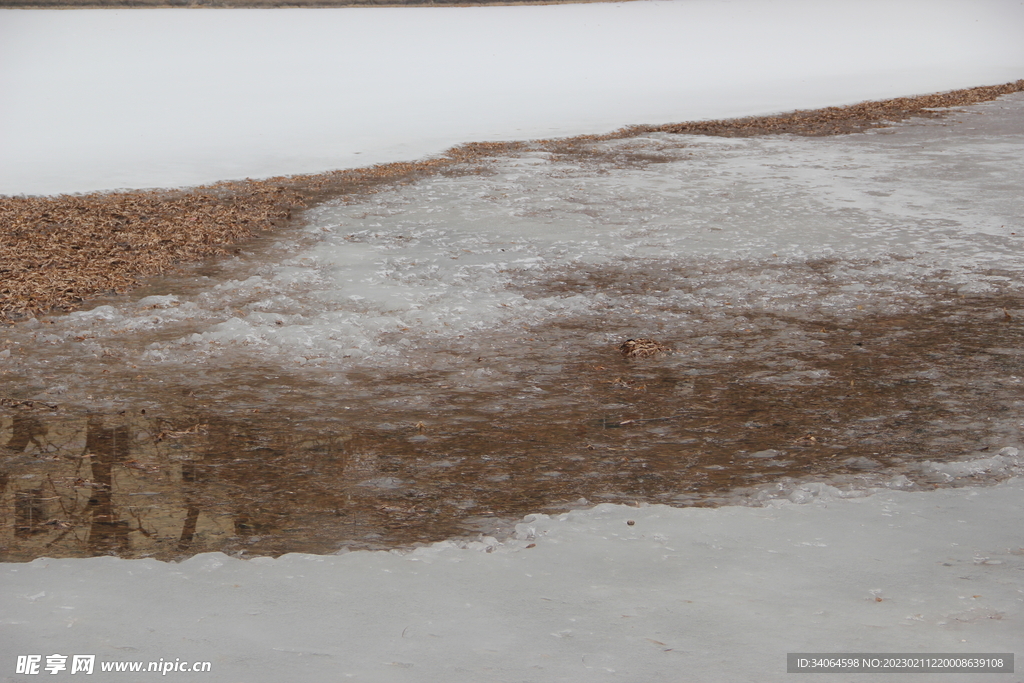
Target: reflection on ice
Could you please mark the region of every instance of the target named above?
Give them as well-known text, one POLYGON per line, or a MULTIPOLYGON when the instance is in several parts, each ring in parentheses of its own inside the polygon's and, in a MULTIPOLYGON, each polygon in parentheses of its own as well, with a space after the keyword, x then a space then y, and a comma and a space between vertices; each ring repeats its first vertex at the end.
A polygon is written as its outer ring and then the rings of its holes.
POLYGON ((14 510, 14 525, 4 530, 5 559, 110 553, 166 558, 212 550, 249 554, 334 551, 342 547, 392 547, 485 531, 499 536, 519 516, 602 502, 704 505, 798 502, 863 495, 876 487, 903 489, 984 483, 1019 474, 1021 356, 1008 350, 1024 347, 1024 332, 1004 300, 953 298, 919 313, 863 318, 840 326, 827 321, 794 321, 769 313, 708 321, 716 334, 684 337, 673 355, 625 360, 613 344, 595 353, 573 348, 574 340, 600 323, 598 317, 533 326, 508 350, 501 332, 478 335, 430 369, 350 372, 345 382, 327 384, 257 366, 220 369, 221 384, 196 385, 193 375, 135 382, 160 393, 160 400, 99 415, 56 404, 5 399, 0 418, 0 445, 6 453, 0 504, 14 510))
POLYGON ((929 485, 1005 476, 1018 467, 1022 331, 1019 178, 1024 176, 1023 95, 969 108, 957 121, 917 123, 843 138, 703 138, 663 135, 599 143, 569 155, 531 151, 494 159, 478 174, 426 179, 313 209, 297 231, 251 245, 240 255, 81 312, 30 321, 6 329, 0 366, 9 387, 0 427, 9 456, 3 484, 16 518, 9 539, 11 558, 58 552, 172 555, 209 549, 263 553, 416 542, 500 525, 500 519, 592 501, 649 500, 679 504, 815 497, 815 478, 850 487, 929 485), (615 347, 628 337, 657 338, 677 350, 671 356, 634 362, 621 359, 615 347), (945 462, 961 456, 975 462, 961 471, 945 462))

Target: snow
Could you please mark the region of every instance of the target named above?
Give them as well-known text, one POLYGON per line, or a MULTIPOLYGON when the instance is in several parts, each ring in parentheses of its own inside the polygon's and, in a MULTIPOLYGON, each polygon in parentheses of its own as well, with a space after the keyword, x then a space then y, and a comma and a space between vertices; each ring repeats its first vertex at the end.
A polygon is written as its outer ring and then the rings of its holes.
MULTIPOLYGON (((554 517, 529 515, 507 540, 448 541, 406 552, 352 552, 336 556, 293 555, 242 560, 218 554, 199 555, 178 564, 104 557, 81 560, 44 559, 0 567, 6 680, 26 680, 10 676, 15 654, 96 654, 98 661, 210 661, 212 672, 194 677, 218 681, 344 680, 365 681, 786 681, 786 652, 1015 652, 1024 632, 1024 547, 1019 531, 1024 515, 1024 479, 1016 478, 990 488, 963 488, 921 492, 886 491, 851 500, 826 487, 806 505, 780 502, 764 508, 730 507, 714 509, 600 505, 554 517)), ((918 674, 914 680, 963 681, 964 674, 918 674)), ((1020 681, 1019 674, 985 674, 994 683, 1020 681)), ((849 675, 816 675, 815 681, 852 681, 849 675)))
MULTIPOLYGON (((854 464, 864 477, 781 482, 729 495, 715 509, 598 505, 557 516, 529 515, 508 535, 446 541, 409 551, 249 559, 207 553, 177 564, 103 557, 0 565, 0 679, 13 681, 17 655, 96 654, 100 661, 210 660, 209 681, 680 681, 786 680, 786 652, 1013 652, 1024 636, 1024 495, 1018 413, 988 416, 982 404, 967 418, 1002 423, 1000 447, 953 463, 937 454, 906 473, 879 472, 868 457, 854 464), (951 487, 907 491, 913 480, 951 487)), ((557 318, 590 315, 598 304, 633 309, 658 303, 652 294, 616 290, 594 297, 556 294, 544 285, 576 269, 622 268, 668 258, 688 269, 689 288, 660 293, 668 301, 848 320, 926 303, 936 284, 975 293, 1019 294, 1024 97, 1016 94, 948 120, 835 139, 719 139, 664 136, 603 143, 605 152, 660 154, 664 162, 602 170, 530 153, 496 161, 491 175, 431 179, 353 203, 319 206, 302 235, 224 264, 223 275, 170 283, 169 289, 10 328, 0 360, 6 377, 80 403, 118 393, 96 362, 108 351, 139 367, 221 384, 224 361, 276 365, 323 382, 343 382, 353 367, 423 367, 436 341, 465 344, 557 318), (812 272, 801 265, 821 256, 833 259, 829 270, 812 272)), ((459 142, 603 132, 618 126, 789 110, 1014 80, 1024 73, 1024 4, 1006 1, 842 2, 694 0, 579 6, 291 11, 8 11, 0 15, 0 193, 47 193, 171 185, 319 170, 422 157, 459 142)), ((694 346, 713 358, 737 316, 710 316, 698 326, 683 313, 655 312, 646 321, 693 332, 694 346)), ((795 368, 772 382, 814 382, 815 368, 795 368)), ((464 383, 501 382, 514 368, 499 366, 464 383)), ((579 344, 608 345, 614 335, 591 334, 579 344)), ((401 487, 399 479, 368 478, 366 486, 401 487)), ((267 402, 256 380, 238 391, 267 402)), ((1019 675, 985 675, 986 682, 1021 681, 1019 675)), ((966 680, 962 675, 925 675, 914 680, 966 680)))
POLYGON ((621 126, 767 113, 1006 82, 1021 77, 1024 55, 1018 28, 1024 24, 1024 6, 1013 0, 866 0, 853 5, 842 0, 681 0, 673 2, 512 7, 285 10, 7 11, 0 23, 0 194, 46 194, 122 188, 182 186, 228 179, 312 172, 418 158, 466 141, 526 139, 608 131, 621 126))

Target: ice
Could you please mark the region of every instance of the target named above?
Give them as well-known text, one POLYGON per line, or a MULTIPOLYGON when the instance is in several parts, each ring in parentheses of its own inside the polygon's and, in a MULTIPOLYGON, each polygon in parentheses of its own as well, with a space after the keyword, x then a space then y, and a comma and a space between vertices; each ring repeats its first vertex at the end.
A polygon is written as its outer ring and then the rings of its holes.
MULTIPOLYGON (((417 367, 438 362, 436 348, 460 343, 471 350, 482 333, 512 334, 526 327, 598 315, 610 310, 650 311, 651 323, 693 336, 693 353, 723 354, 721 334, 759 330, 750 318, 765 313, 838 321, 911 310, 940 290, 965 297, 1017 294, 1022 259, 1015 234, 1023 234, 1012 177, 1024 177, 1024 133, 1019 126, 1024 97, 1014 95, 970 110, 950 121, 905 124, 881 133, 826 139, 788 138, 719 139, 665 134, 592 144, 593 152, 613 161, 586 162, 533 151, 491 161, 485 174, 428 179, 380 192, 359 201, 327 203, 307 212, 305 228, 291 240, 228 259, 216 280, 169 282, 170 290, 49 320, 45 327, 20 326, 11 333, 27 348, 36 341, 46 344, 47 355, 18 358, 24 369, 79 359, 83 335, 93 353, 114 353, 138 366, 183 367, 242 359, 333 373, 371 362, 377 367, 417 367), (657 152, 659 162, 622 166, 616 156, 641 150, 657 152), (693 323, 696 311, 706 311, 719 322, 693 323)), ((763 381, 799 386, 820 381, 828 371, 811 367, 794 367, 765 374, 763 381)), ((779 329, 778 342, 814 346, 820 342, 779 329)), ((588 344, 607 344, 611 339, 589 333, 588 344)))
MULTIPOLYGON (((831 380, 813 351, 825 342, 806 321, 846 328, 951 300, 949 325, 977 313, 970 301, 1019 296, 1024 97, 1014 95, 943 119, 839 138, 716 139, 662 135, 592 144, 590 162, 528 150, 492 161, 478 175, 431 178, 310 211, 304 227, 209 267, 75 313, 31 319, 3 331, 0 371, 15 397, 51 409, 114 414, 202 391, 226 415, 287 404, 296 411, 325 400, 340 423, 360 404, 379 430, 408 445, 438 439, 403 422, 401 410, 429 406, 432 396, 414 386, 375 387, 388 372, 434 370, 458 393, 493 392, 479 411, 502 418, 519 405, 544 405, 574 358, 613 349, 623 333, 670 337, 678 352, 662 361, 682 376, 672 395, 689 401, 695 385, 743 357, 765 363, 742 378, 772 391, 808 391, 831 380)), ((998 339, 978 354, 1003 364, 977 374, 976 395, 967 403, 942 364, 878 381, 933 383, 943 423, 899 463, 836 454, 848 473, 793 478, 770 473, 794 456, 795 446, 730 451, 758 468, 749 485, 710 495, 671 490, 667 503, 718 507, 592 504, 567 494, 572 512, 513 520, 469 519, 482 533, 402 551, 240 558, 213 552, 177 563, 97 557, 0 564, 1 678, 12 680, 17 655, 94 653, 102 661, 210 660, 210 681, 420 681, 785 680, 786 652, 1012 652, 1024 634, 1019 386, 1017 345, 998 339)), ((1002 0, 879 3, 687 1, 538 7, 283 11, 4 12, 0 30, 1 193, 45 193, 172 185, 359 166, 438 153, 454 143, 605 132, 622 125, 774 112, 1008 81, 1022 76, 1021 4, 1002 0)), ((348 475, 365 494, 397 495, 415 482, 355 457, 348 475)), ((879 406, 839 436, 868 443, 919 406, 879 406)), ((862 324, 845 354, 872 363, 905 331, 862 324)), ((30 449, 7 458, 4 479, 33 485, 40 454, 30 449)), ((79 461, 88 437, 54 428, 54 438, 79 461)), ((447 453, 423 468, 454 472, 471 455, 447 453)), ((599 408, 603 428, 634 403, 607 400, 599 408)), ((472 513, 481 498, 459 492, 448 502, 472 513)), ((652 439, 672 436, 665 421, 642 426, 652 439)), ((522 473, 512 469, 485 473, 501 487, 522 473)), ((24 438, 36 439, 45 419, 29 414, 24 438)), ((537 476, 558 483, 568 476, 551 465, 537 476)), ((147 518, 179 533, 182 521, 147 518)), ((721 473, 726 465, 701 463, 699 472, 721 473)))
MULTIPOLYGON (((1019 79, 1024 56, 1017 30, 1024 22, 1021 5, 1011 0, 902 0, 896 4, 875 0, 853 12, 842 0, 777 0, 771 3, 687 0, 538 7, 295 9, 185 12, 177 10, 60 12, 39 10, 6 12, 0 30, 0 119, 0 193, 46 194, 122 188, 182 186, 235 178, 313 172, 419 158, 467 141, 516 140, 605 132, 625 125, 721 118, 842 104, 1019 79)), ((952 167, 955 156, 934 159, 952 167)))
POLYGON ((938 477, 941 481, 948 482, 959 480, 965 480, 969 481, 973 478, 989 476, 997 477, 1008 472, 1019 472, 1024 462, 1020 457, 1019 449, 1013 447, 1005 447, 999 451, 997 455, 990 457, 983 457, 954 462, 940 462, 924 461, 919 467, 924 474, 938 477))
MULTIPOLYGON (((786 681, 786 652, 1014 652, 1024 628, 1024 598, 1017 575, 1024 567, 1024 553, 1017 530, 1024 519, 1024 480, 1013 479, 993 487, 916 492, 888 491, 854 499, 831 496, 818 506, 782 503, 766 508, 687 509, 602 505, 557 516, 531 515, 518 523, 512 536, 441 542, 408 552, 351 552, 333 556, 298 555, 241 560, 218 554, 199 555, 178 564, 104 557, 80 560, 43 559, 0 567, 5 630, 4 652, 13 668, 13 654, 94 653, 100 661, 212 661, 207 680, 544 681, 678 680, 680 670, 692 672, 703 681, 786 681)), ((987 674, 985 680, 1011 683, 1015 675, 987 674)), ((932 675, 928 681, 962 680, 963 675, 932 675)), ((815 679, 840 682, 849 676, 820 674, 815 679)), ((806 488, 807 495, 820 498, 825 489, 806 488)))

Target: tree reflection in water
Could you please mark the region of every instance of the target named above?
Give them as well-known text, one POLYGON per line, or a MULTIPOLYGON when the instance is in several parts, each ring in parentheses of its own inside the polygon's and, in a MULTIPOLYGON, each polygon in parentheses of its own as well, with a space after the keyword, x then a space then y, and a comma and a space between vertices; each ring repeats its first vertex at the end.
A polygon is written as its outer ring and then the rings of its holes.
POLYGON ((750 331, 719 335, 713 357, 678 342, 675 355, 639 361, 623 360, 616 349, 571 351, 553 359, 551 348, 569 348, 589 321, 564 322, 525 333, 546 343, 523 346, 523 356, 503 370, 498 343, 474 354, 473 368, 491 366, 493 383, 460 387, 449 370, 352 375, 354 384, 335 403, 294 393, 297 409, 243 406, 216 400, 166 401, 163 411, 126 410, 108 416, 37 402, 6 399, 0 405, 0 519, 0 560, 17 561, 42 556, 115 555, 172 559, 209 550, 251 555, 394 547, 504 528, 525 514, 563 510, 586 501, 710 505, 736 500, 728 492, 809 477, 883 481, 902 471, 921 484, 935 485, 914 468, 918 459, 950 459, 1016 442, 1022 416, 1018 396, 1024 340, 1014 300, 956 298, 917 313, 865 319, 841 326, 826 321, 754 319, 747 313, 750 331))

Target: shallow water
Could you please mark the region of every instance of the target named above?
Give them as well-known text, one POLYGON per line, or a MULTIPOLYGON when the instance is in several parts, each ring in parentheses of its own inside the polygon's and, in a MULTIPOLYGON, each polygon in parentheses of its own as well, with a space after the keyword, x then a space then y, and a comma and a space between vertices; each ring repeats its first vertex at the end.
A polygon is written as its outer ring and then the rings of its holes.
POLYGON ((521 515, 601 502, 752 503, 790 494, 800 481, 825 480, 851 487, 955 485, 1007 474, 987 471, 949 481, 922 462, 982 457, 1021 444, 1021 334, 1020 178, 1024 177, 1024 96, 1011 96, 942 122, 912 123, 876 133, 825 139, 772 138, 720 139, 665 135, 598 143, 583 152, 498 158, 476 175, 432 178, 308 211, 306 226, 249 244, 234 258, 154 281, 136 295, 103 301, 91 310, 4 328, 0 428, 4 559, 99 554, 169 558, 210 550, 254 554, 395 546, 502 528, 521 515), (646 336, 665 342, 676 352, 653 360, 623 360, 615 349, 626 338, 646 336))

